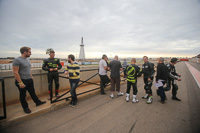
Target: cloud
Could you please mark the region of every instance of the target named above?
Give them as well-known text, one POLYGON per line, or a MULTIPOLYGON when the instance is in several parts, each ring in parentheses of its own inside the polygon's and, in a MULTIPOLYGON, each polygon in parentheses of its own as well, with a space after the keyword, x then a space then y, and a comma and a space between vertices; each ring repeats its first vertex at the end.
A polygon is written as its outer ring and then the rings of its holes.
POLYGON ((109 1, 105 0, 98 1, 92 0, 76 0, 78 1, 62 0, 57 1, 51 0, 45 1, 19 0, 7 1, 0 1, 0 41, 1 48, 0 53, 0 57, 9 56, 19 56, 15 53, 7 52, 6 53, 1 51, 19 51, 20 47, 25 45, 31 47, 34 54, 31 56, 45 56, 36 51, 44 51, 48 48, 54 48, 58 57, 66 57, 68 53, 79 54, 81 37, 84 36, 85 49, 87 58, 100 57, 104 54, 112 55, 119 54, 124 57, 148 55, 153 56, 160 56, 164 55, 169 56, 193 56, 199 54, 200 48, 200 17, 199 19, 200 6, 199 1, 195 0, 191 1, 185 0, 179 0, 175 1, 171 0, 166 1, 162 0, 148 0, 150 1, 138 0, 113 0, 109 1))

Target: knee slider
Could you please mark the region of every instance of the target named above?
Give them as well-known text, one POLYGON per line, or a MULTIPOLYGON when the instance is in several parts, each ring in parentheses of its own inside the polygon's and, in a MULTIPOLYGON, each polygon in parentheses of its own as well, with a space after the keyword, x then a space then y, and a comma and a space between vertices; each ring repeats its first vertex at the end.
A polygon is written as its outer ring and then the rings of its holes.
POLYGON ((144 87, 147 93, 149 93, 150 92, 149 87, 150 86, 146 85, 144 87))
POLYGON ((166 85, 168 86, 164 87, 164 91, 169 91, 170 90, 170 86, 166 85))
POLYGON ((174 84, 174 88, 177 92, 178 89, 178 85, 176 84, 174 84))

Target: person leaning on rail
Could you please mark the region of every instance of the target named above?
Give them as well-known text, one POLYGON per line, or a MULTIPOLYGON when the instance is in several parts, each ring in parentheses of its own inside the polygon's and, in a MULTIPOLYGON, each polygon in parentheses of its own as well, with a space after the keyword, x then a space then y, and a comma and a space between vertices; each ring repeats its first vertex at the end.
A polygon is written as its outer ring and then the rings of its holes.
POLYGON ((126 74, 127 72, 127 86, 126 97, 126 101, 129 102, 130 96, 130 90, 132 85, 133 89, 133 98, 132 102, 135 103, 139 102, 140 101, 136 98, 138 90, 137 89, 137 77, 140 77, 142 75, 142 71, 139 66, 138 66, 134 63, 136 63, 136 58, 132 58, 130 66, 129 64, 125 70, 126 74))
POLYGON ((28 91, 30 95, 34 102, 35 102, 36 106, 42 105, 43 104, 47 102, 39 100, 35 93, 34 84, 31 69, 31 64, 28 58, 31 54, 31 48, 27 47, 21 47, 20 52, 21 52, 21 56, 16 58, 13 62, 12 64, 13 68, 13 72, 16 80, 15 83, 15 84, 18 88, 20 96, 20 99, 21 105, 25 113, 31 113, 31 111, 28 106, 28 104, 26 100, 26 91, 28 91))
POLYGON ((42 69, 46 71, 48 71, 48 76, 47 74, 48 80, 48 86, 50 97, 49 99, 53 97, 53 79, 55 82, 55 95, 58 99, 59 95, 59 78, 58 69, 59 71, 62 67, 62 66, 59 59, 53 57, 55 57, 55 51, 52 49, 47 49, 46 54, 49 54, 50 57, 47 59, 43 60, 43 62, 42 69))
POLYGON ((181 77, 180 79, 181 75, 177 73, 176 74, 175 64, 176 64, 178 59, 176 58, 172 58, 170 62, 171 63, 166 64, 166 65, 168 69, 168 76, 167 83, 167 87, 164 88, 165 91, 169 91, 171 88, 171 84, 172 86, 172 100, 181 101, 181 99, 177 98, 176 94, 177 96, 178 86, 179 85, 177 85, 175 80, 181 81, 181 77))
POLYGON ((77 98, 76 89, 78 85, 78 84, 80 81, 80 68, 77 62, 75 62, 75 56, 71 54, 69 55, 68 56, 68 63, 69 63, 66 68, 64 72, 67 76, 69 79, 70 84, 71 88, 70 92, 71 94, 71 101, 69 105, 69 106, 74 107, 76 106, 74 105, 77 105, 78 100, 77 98))

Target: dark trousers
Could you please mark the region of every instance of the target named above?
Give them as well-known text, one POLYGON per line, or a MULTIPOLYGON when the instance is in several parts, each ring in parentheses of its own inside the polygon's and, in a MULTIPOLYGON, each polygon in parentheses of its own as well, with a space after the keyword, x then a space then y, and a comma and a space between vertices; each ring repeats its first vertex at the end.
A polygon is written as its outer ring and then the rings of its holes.
POLYGON ((99 75, 100 77, 100 81, 101 79, 100 84, 101 90, 101 94, 105 93, 104 90, 104 89, 106 85, 107 84, 111 81, 110 80, 107 75, 99 75))
POLYGON ((164 85, 159 87, 158 88, 161 99, 162 102, 164 102, 166 98, 165 92, 163 87, 165 85, 165 81, 162 81, 163 84, 164 85))
POLYGON ((53 83, 53 79, 55 83, 55 93, 57 96, 59 89, 59 76, 58 72, 49 72, 48 75, 48 88, 51 93, 52 96, 53 83))
POLYGON ((124 77, 125 79, 127 76, 126 71, 126 67, 123 67, 124 77))
POLYGON ((116 91, 120 92, 120 77, 118 78, 111 78, 111 90, 112 92, 115 91, 115 87, 116 89, 116 91))
POLYGON ((145 86, 144 87, 144 88, 146 92, 146 94, 152 95, 152 91, 151 86, 152 88, 153 76, 151 79, 151 82, 148 82, 148 78, 143 78, 145 86))
POLYGON ((138 82, 134 83, 127 81, 127 89, 126 93, 130 94, 131 85, 133 89, 133 95, 137 95, 138 90, 137 87, 137 83, 138 82))
POLYGON ((28 91, 31 97, 36 104, 40 103, 41 102, 36 95, 35 92, 33 81, 33 79, 22 79, 23 84, 24 82, 25 88, 20 88, 17 81, 15 81, 15 85, 18 87, 20 95, 20 100, 22 108, 24 109, 28 108, 28 104, 26 100, 26 91, 28 91))
POLYGON ((167 82, 167 86, 168 90, 170 90, 172 85, 172 94, 175 98, 178 90, 178 87, 176 83, 175 85, 175 81, 170 79, 169 78, 167 82))
POLYGON ((70 92, 72 100, 72 103, 76 104, 78 100, 77 99, 76 89, 78 85, 79 82, 70 82, 71 89, 70 92))

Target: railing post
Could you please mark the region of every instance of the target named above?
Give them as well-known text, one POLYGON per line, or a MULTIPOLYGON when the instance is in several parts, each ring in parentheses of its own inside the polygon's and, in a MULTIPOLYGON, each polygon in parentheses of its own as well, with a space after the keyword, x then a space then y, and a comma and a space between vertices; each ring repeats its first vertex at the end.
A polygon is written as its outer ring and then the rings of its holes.
POLYGON ((7 117, 6 110, 6 106, 5 93, 5 88, 4 79, 2 78, 0 78, 0 80, 2 83, 2 96, 3 104, 3 108, 4 116, 0 116, 0 120, 8 118, 7 117))

